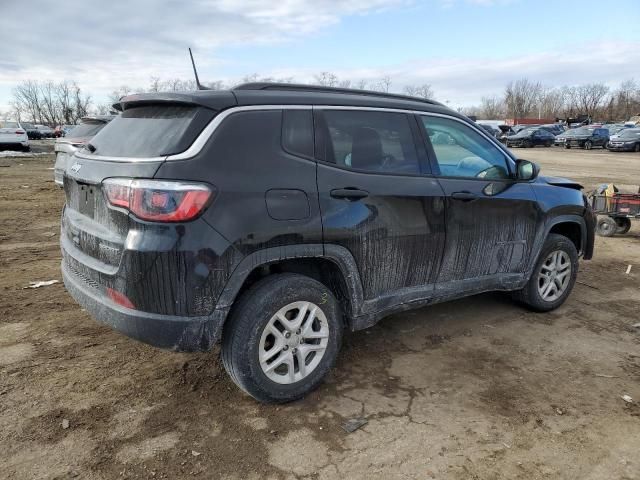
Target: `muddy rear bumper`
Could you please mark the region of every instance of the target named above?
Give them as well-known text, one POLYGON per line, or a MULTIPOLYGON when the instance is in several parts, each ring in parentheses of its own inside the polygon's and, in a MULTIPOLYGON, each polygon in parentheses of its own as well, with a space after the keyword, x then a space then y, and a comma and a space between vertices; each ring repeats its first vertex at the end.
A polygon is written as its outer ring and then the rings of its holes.
POLYGON ((120 306, 99 291, 88 286, 72 271, 67 268, 63 261, 61 270, 65 286, 72 297, 98 321, 132 338, 154 346, 165 349, 188 352, 209 350, 220 339, 223 323, 228 311, 216 309, 211 316, 189 317, 156 314, 138 311, 120 306))

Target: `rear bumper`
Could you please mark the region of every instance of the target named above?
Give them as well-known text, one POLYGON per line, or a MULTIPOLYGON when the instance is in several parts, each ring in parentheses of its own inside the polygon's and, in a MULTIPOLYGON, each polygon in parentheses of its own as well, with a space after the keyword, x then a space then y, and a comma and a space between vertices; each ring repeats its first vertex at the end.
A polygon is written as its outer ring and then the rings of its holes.
POLYGON ((211 316, 188 317, 158 314, 143 312, 123 307, 110 300, 105 294, 96 289, 89 286, 76 274, 67 268, 63 260, 61 269, 65 287, 72 297, 98 321, 130 337, 156 347, 177 351, 191 352, 196 351, 207 351, 218 341, 221 335, 223 323, 229 309, 215 309, 211 316))

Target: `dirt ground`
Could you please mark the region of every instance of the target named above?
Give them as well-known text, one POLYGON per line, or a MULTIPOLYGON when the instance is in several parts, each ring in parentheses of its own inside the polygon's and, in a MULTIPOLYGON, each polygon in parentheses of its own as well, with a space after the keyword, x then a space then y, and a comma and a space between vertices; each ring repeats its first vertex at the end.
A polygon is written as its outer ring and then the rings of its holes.
MULTIPOLYGON (((30 281, 60 279, 59 218, 64 196, 52 181, 53 154, 26 158, 0 158, 0 463, 0 479, 210 478, 215 479, 640 479, 640 329, 631 326, 640 321, 640 221, 624 236, 597 240, 595 260, 582 263, 578 284, 565 306, 550 314, 535 314, 518 307, 506 295, 488 294, 389 317, 370 330, 347 335, 337 367, 323 386, 304 400, 284 406, 262 406, 243 394, 228 380, 216 352, 193 355, 164 352, 134 341, 94 322, 66 293, 61 283, 36 289, 24 289, 30 281), (369 423, 349 435, 341 428, 346 419, 365 417, 369 423), (634 403, 624 402, 622 395, 632 396, 634 403)), ((640 155, 612 154, 597 149, 591 152, 557 149, 522 149, 519 156, 540 162, 545 174, 570 176, 590 187, 605 181, 640 184, 640 155)), ((34 150, 50 149, 50 143, 39 141, 34 150)))

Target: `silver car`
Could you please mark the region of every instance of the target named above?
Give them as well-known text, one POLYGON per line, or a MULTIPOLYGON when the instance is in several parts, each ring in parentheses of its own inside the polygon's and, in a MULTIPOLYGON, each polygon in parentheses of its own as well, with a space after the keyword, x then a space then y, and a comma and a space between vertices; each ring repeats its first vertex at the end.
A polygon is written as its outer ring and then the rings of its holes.
POLYGON ((76 126, 63 137, 57 139, 54 148, 56 155, 56 160, 54 168, 54 180, 61 188, 63 185, 63 176, 69 159, 71 159, 76 151, 82 148, 108 123, 116 116, 113 115, 103 115, 82 118, 80 124, 76 126))

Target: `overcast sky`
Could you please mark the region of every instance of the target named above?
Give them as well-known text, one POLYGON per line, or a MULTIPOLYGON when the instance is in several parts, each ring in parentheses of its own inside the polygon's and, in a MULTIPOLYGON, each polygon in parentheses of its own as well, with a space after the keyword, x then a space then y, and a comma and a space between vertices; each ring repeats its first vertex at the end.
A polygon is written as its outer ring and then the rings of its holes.
POLYGON ((401 91, 405 84, 431 83, 436 98, 455 107, 477 103, 482 96, 501 92, 508 81, 526 76, 553 86, 601 81, 613 86, 628 78, 640 79, 640 0, 618 0, 614 2, 566 0, 547 1, 515 0, 279 0, 275 2, 251 0, 66 0, 58 2, 43 0, 0 1, 0 111, 8 109, 12 88, 23 80, 74 80, 99 103, 105 102, 108 93, 122 85, 145 88, 152 77, 192 79, 187 47, 192 46, 202 81, 223 80, 230 83, 255 72, 263 76, 292 77, 301 82, 309 82, 317 72, 332 71, 341 78, 375 80, 385 75, 392 77, 392 90, 401 91))

